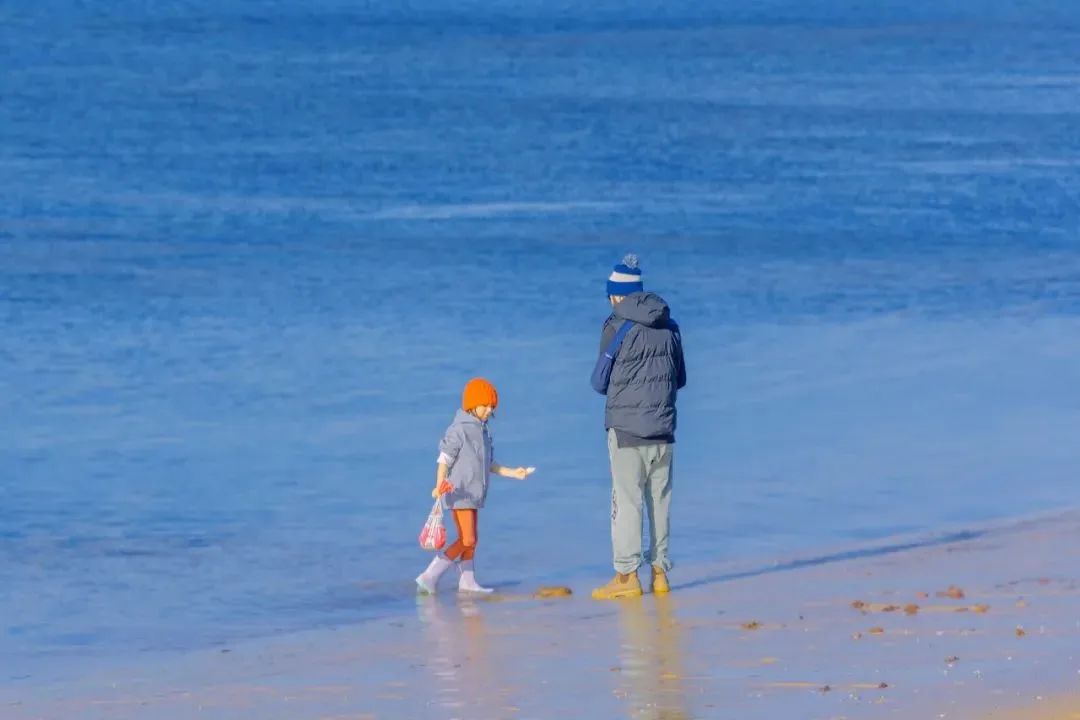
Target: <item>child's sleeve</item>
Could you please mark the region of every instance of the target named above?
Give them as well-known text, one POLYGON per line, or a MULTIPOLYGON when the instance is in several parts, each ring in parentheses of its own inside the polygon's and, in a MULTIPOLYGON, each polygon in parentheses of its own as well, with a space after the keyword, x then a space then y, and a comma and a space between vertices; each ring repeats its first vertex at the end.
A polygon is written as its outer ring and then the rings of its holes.
POLYGON ((447 431, 439 446, 440 453, 436 463, 452 466, 456 459, 460 451, 464 441, 462 434, 455 428, 451 427, 447 431))

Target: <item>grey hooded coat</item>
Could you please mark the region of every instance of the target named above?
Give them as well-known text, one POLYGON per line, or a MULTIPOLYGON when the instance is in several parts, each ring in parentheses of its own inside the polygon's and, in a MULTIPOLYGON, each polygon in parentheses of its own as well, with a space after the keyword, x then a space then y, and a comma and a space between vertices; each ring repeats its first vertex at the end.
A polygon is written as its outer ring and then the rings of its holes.
POLYGON ((486 424, 470 413, 459 409, 440 444, 440 461, 446 461, 449 468, 447 479, 454 487, 453 492, 446 496, 446 507, 453 509, 483 509, 488 490, 490 469, 494 463, 493 441, 486 424))
POLYGON ((614 429, 617 433, 643 439, 656 439, 657 443, 673 441, 677 423, 676 400, 678 390, 685 386, 687 379, 681 336, 678 326, 671 320, 669 306, 660 296, 646 291, 629 295, 614 307, 612 315, 605 321, 601 334, 600 355, 605 352, 619 327, 628 319, 634 323, 626 335, 614 363, 606 396, 605 424, 607 429, 614 429))

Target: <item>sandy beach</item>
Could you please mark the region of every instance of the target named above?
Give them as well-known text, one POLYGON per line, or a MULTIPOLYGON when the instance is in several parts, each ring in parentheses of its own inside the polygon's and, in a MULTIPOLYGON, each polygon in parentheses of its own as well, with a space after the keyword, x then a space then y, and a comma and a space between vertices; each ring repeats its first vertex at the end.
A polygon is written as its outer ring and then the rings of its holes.
POLYGON ((1051 699, 1037 699, 1032 703, 1007 710, 990 712, 986 717, 987 720, 1080 720, 1080 694, 1066 697, 1051 699))
POLYGON ((44 683, 30 676, 0 690, 0 715, 9 720, 90 718, 355 720, 433 717, 460 718, 905 718, 1070 719, 1080 717, 1080 587, 1076 571, 1080 545, 1080 511, 995 526, 756 563, 681 569, 674 574, 672 594, 603 604, 588 598, 588 587, 574 587, 570 597, 536 598, 532 588, 514 588, 483 601, 461 598, 452 593, 417 599, 416 613, 353 626, 279 637, 179 655, 150 655, 44 683))

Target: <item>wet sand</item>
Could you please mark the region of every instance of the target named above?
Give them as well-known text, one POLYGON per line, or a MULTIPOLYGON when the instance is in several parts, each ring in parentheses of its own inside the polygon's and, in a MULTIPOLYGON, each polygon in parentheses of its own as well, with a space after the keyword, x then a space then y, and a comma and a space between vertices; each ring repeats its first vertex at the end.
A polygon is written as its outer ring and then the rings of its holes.
POLYGON ((1037 698, 1031 703, 1007 710, 995 711, 989 713, 985 716, 985 720, 1080 720, 1080 692, 1073 696, 1057 698, 1037 698))
POLYGON ((673 594, 606 603, 589 600, 587 586, 574 587, 572 596, 539 599, 524 591, 482 599, 458 598, 455 593, 417 599, 415 614, 360 625, 279 637, 179 655, 148 655, 87 670, 72 669, 70 679, 49 682, 30 676, 0 686, 0 717, 9 720, 89 718, 353 720, 419 718, 707 718, 770 719, 948 718, 1000 720, 1080 720, 1080 510, 990 528, 894 541, 770 561, 678 569, 672 576, 673 594))

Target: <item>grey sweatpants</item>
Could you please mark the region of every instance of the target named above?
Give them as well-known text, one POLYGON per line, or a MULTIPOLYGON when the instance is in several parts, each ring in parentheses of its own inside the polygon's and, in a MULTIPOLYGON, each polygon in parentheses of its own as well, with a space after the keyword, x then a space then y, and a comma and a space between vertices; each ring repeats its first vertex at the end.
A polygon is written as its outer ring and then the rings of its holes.
POLYGON ((608 430, 608 445, 613 483, 611 524, 614 565, 616 572, 624 574, 634 573, 643 563, 642 544, 642 507, 644 503, 648 516, 650 544, 643 561, 667 571, 673 566, 668 556, 670 504, 672 485, 672 463, 674 448, 673 444, 660 444, 636 447, 619 448, 614 430, 608 430))

